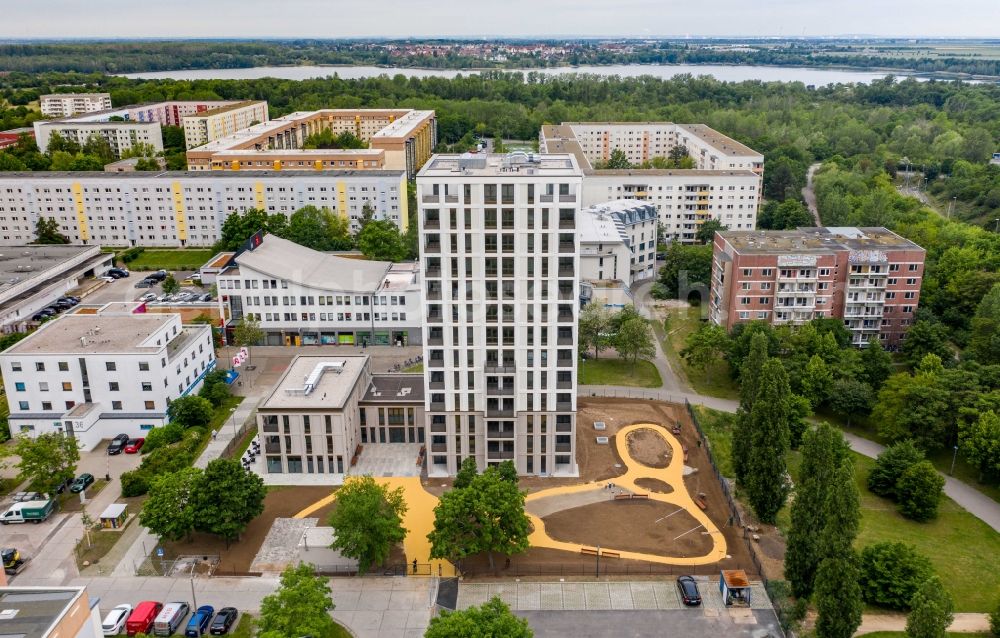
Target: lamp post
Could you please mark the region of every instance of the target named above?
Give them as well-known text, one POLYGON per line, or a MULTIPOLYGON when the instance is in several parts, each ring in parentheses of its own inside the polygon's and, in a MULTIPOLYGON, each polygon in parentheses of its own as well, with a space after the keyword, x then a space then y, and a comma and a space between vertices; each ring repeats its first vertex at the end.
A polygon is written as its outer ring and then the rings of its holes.
POLYGON ((190 582, 192 597, 192 601, 193 605, 192 610, 197 610, 198 607, 196 597, 194 583, 194 569, 196 565, 196 561, 192 561, 191 565, 190 574, 190 582))
POLYGON ((995 228, 995 232, 1000 233, 1000 218, 998 218, 994 220, 994 221, 996 225, 995 228))
POLYGON ((954 470, 957 458, 957 452, 959 448, 957 444, 953 448, 953 457, 950 470, 949 475, 954 476, 954 470))
POLYGON ((238 406, 234 406, 230 411, 230 419, 234 433, 234 441, 237 436, 237 431, 235 421, 235 412, 238 406))

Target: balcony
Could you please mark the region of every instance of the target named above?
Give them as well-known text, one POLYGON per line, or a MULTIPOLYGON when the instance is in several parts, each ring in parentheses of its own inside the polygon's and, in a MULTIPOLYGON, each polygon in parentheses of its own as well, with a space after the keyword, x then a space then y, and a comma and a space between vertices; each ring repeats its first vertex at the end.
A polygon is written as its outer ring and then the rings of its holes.
POLYGON ((431 433, 443 433, 447 431, 447 427, 445 423, 431 423, 430 428, 431 433))
POLYGON ((424 222, 424 230, 440 230, 440 219, 426 219, 424 222))
POLYGON ((560 453, 567 453, 572 451, 572 444, 568 443, 556 443, 555 446, 555 452, 560 453))
POLYGON ((427 383, 430 390, 441 390, 445 389, 445 381, 431 381, 427 383))
POLYGON ((443 314, 438 312, 439 313, 428 313, 427 318, 427 323, 441 323, 443 319, 443 314))
POLYGON ((491 407, 487 405, 486 414, 487 417, 514 417, 514 412, 513 408, 491 407))
POLYGON ((556 432, 572 432, 572 423, 558 423, 557 421, 556 428, 556 432))
POLYGON ((487 436, 491 438, 513 438, 515 433, 513 427, 508 428, 488 427, 487 430, 487 436))
POLYGON ((572 389, 573 385, 573 380, 557 380, 556 385, 556 389, 572 389))
POLYGON ((459 203, 459 197, 456 193, 455 195, 450 194, 446 194, 444 198, 445 203, 455 204, 459 203))
POLYGON ((281 448, 279 443, 265 443, 264 449, 265 453, 274 453, 281 454, 281 448))
POLYGON ((440 412, 445 411, 445 402, 430 402, 430 411, 435 412, 440 412))
POLYGON ((558 244, 558 249, 559 253, 571 253, 575 252, 575 243, 572 241, 560 241, 558 244))
POLYGON ((515 374, 515 366, 513 361, 504 361, 503 364, 496 362, 487 362, 484 367, 484 371, 487 373, 500 374, 515 374))
POLYGON ((557 315, 557 322, 573 322, 573 312, 559 312, 557 315))
POLYGON ((428 367, 430 368, 439 369, 444 368, 444 359, 429 359, 428 362, 428 367))
POLYGON ((565 267, 561 265, 558 269, 558 277, 571 277, 575 276, 575 269, 571 266, 565 267))
POLYGON ((426 299, 429 300, 440 301, 442 298, 442 294, 440 288, 434 288, 436 289, 431 289, 427 291, 426 299))
POLYGON ((437 278, 441 277, 441 267, 436 267, 430 268, 430 267, 425 270, 425 277, 437 278))
POLYGON ((572 290, 559 289, 557 296, 557 300, 568 301, 575 299, 575 297, 572 290))
POLYGON ((564 412, 572 410, 572 403, 569 401, 556 401, 556 411, 564 412))
POLYGON ((432 193, 433 194, 424 194, 421 199, 422 203, 440 203, 440 195, 432 193))
POLYGON ((429 336, 427 341, 427 345, 434 346, 443 346, 443 336, 438 335, 436 336, 429 336))
POLYGON ((424 247, 424 254, 440 254, 441 250, 440 243, 438 242, 427 242, 424 247))
POLYGON ((537 200, 541 203, 552 203, 554 200, 554 194, 550 193, 540 194, 537 200))
POLYGON ((557 361, 557 367, 561 368, 565 368, 572 367, 574 359, 570 358, 558 358, 557 361))
POLYGON ((573 203, 577 201, 577 196, 574 194, 559 194, 559 203, 573 203))
POLYGON ((556 342, 557 340, 557 345, 564 346, 569 346, 573 345, 573 336, 558 336, 556 342))
POLYGON ((575 229, 575 219, 572 217, 560 217, 558 227, 560 229, 575 229))
POLYGON ((506 460, 514 458, 514 450, 488 450, 487 455, 488 460, 506 460))
POLYGON ((486 390, 487 395, 498 396, 513 396, 514 392, 514 388, 511 386, 487 385, 486 390))
POLYGON ((431 452, 436 453, 447 453, 447 443, 431 443, 431 452))

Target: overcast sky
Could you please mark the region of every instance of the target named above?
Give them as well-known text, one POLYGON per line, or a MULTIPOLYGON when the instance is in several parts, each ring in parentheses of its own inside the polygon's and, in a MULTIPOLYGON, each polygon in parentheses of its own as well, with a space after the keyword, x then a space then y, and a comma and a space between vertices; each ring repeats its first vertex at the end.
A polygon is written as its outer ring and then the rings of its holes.
POLYGON ((1000 0, 675 0, 167 0, 163 2, 138 2, 134 0, 0 0, 0 37, 274 37, 459 36, 630 35, 634 36, 745 35, 815 36, 857 34, 954 37, 1000 37, 1000 0))

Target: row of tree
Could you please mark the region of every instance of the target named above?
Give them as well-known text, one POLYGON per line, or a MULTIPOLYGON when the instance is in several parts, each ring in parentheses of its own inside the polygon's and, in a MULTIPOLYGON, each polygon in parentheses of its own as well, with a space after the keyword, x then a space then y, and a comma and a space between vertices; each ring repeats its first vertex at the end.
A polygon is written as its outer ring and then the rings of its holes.
POLYGON ((580 313, 578 321, 578 344, 582 352, 593 348, 595 358, 598 358, 602 350, 613 347, 620 357, 631 361, 633 365, 640 359, 649 359, 655 356, 655 348, 653 332, 648 322, 640 316, 634 305, 628 305, 617 312, 613 312, 597 304, 588 304, 580 313))

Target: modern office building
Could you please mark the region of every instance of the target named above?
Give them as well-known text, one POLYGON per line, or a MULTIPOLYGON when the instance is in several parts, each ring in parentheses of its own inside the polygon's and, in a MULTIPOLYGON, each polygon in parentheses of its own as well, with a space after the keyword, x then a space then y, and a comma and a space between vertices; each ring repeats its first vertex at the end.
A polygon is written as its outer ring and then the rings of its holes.
POLYGON ((110 93, 71 93, 69 94, 50 94, 40 96, 40 109, 42 114, 47 117, 61 118, 79 114, 107 110, 112 108, 110 93))
POLYGON ((2 586, 0 590, 0 635, 7 637, 32 638, 97 638, 103 635, 98 598, 90 598, 85 587, 36 587, 2 586))
POLYGON ((433 476, 454 474, 464 458, 473 457, 481 468, 512 459, 521 475, 575 475, 576 380, 579 253, 576 237, 583 173, 571 154, 434 155, 417 176, 425 314, 424 319, 425 398, 430 446, 427 471, 433 476))
POLYGON ((79 311, 46 323, 38 330, 0 354, 0 369, 8 396, 10 429, 13 433, 35 437, 43 433, 60 432, 78 439, 82 450, 91 450, 101 441, 122 433, 138 437, 154 427, 168 423, 167 408, 170 401, 198 390, 204 377, 216 365, 210 325, 182 325, 178 314, 147 314, 142 303, 110 303, 95 312, 79 311))
POLYGON ((316 111, 297 112, 249 127, 226 137, 219 138, 187 152, 188 168, 193 171, 264 170, 301 170, 305 168, 318 171, 352 168, 360 170, 403 169, 411 179, 431 155, 437 143, 437 125, 434 111, 418 111, 406 109, 325 109, 316 111), (349 132, 368 144, 368 149, 303 149, 308 137, 328 130, 335 135, 349 132))
POLYGON ((229 136, 256 124, 269 121, 267 101, 246 101, 226 105, 182 116, 186 147, 190 149, 221 138, 229 136))
MULTIPOLYGON (((424 440, 422 376, 406 374, 372 374, 369 356, 300 355, 296 357, 268 395, 258 407, 256 415, 264 463, 257 469, 270 477, 269 483, 275 483, 274 475, 294 475, 283 482, 296 483, 295 475, 326 475, 333 484, 342 482, 344 475, 349 474, 359 448, 379 444, 421 444, 424 440)), ((417 455, 415 450, 412 462, 415 466, 417 455)))
POLYGON ((0 330, 4 333, 25 331, 38 325, 32 317, 77 286, 84 277, 101 275, 112 266, 113 254, 102 253, 99 246, 59 245, 23 245, 8 247, 0 250, 0 330))
POLYGON ((571 123, 543 126, 540 133, 540 150, 546 153, 572 153, 585 174, 581 205, 589 206, 616 199, 635 199, 648 201, 656 206, 664 238, 693 243, 699 225, 710 219, 717 219, 732 230, 754 230, 762 186, 763 155, 703 125, 660 123, 635 123, 615 122, 571 123), (597 168, 609 160, 613 151, 621 150, 632 165, 655 166, 657 158, 666 159, 673 149, 682 145, 696 165, 691 169, 668 169, 646 168, 615 169, 597 168))
POLYGON ((288 216, 306 205, 324 208, 349 219, 352 230, 357 230, 367 204, 376 218, 391 221, 405 231, 408 223, 406 174, 404 170, 307 172, 285 171, 280 173, 252 171, 240 172, 0 172, 0 245, 22 245, 34 241, 37 221, 42 217, 56 219, 62 232, 75 244, 98 244, 112 246, 211 246, 219 240, 222 225, 230 213, 255 208, 288 216))
POLYGON ((253 315, 264 331, 266 345, 306 345, 329 344, 362 345, 413 345, 421 343, 421 285, 418 265, 413 263, 392 263, 342 257, 316 251, 273 235, 266 235, 248 249, 234 254, 215 276, 220 308, 228 337, 246 315, 253 315))
POLYGON ((579 220, 581 280, 619 280, 627 285, 656 276, 656 251, 658 218, 655 205, 647 201, 633 200, 616 200, 591 206, 582 211, 579 220))
POLYGON ((710 299, 710 319, 728 330, 738 323, 759 320, 776 325, 800 325, 820 316, 841 318, 852 333, 854 345, 862 346, 879 339, 888 347, 898 347, 913 322, 919 301, 925 254, 924 248, 884 228, 822 227, 784 231, 722 232, 715 234, 710 299))

